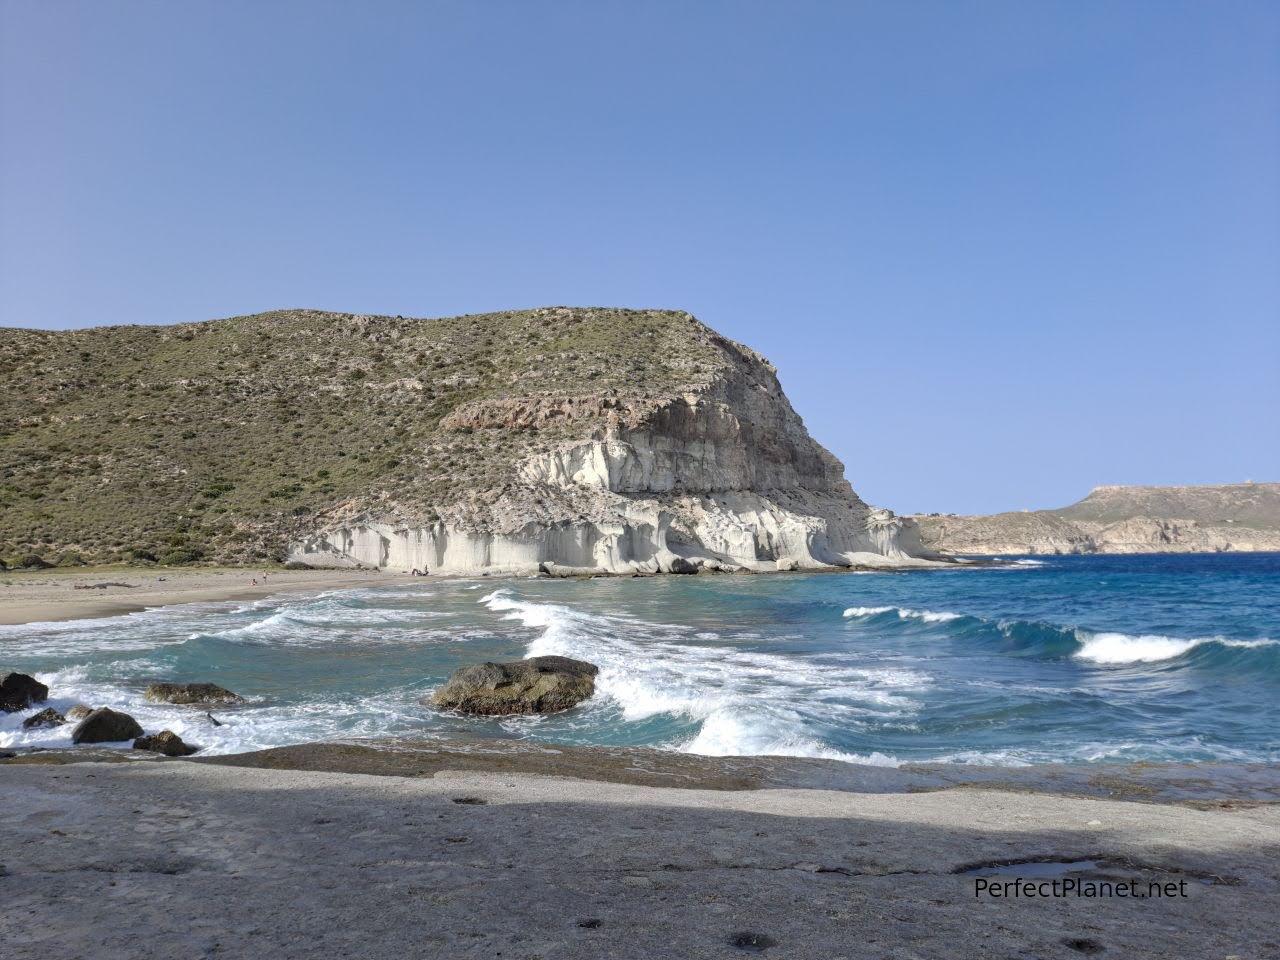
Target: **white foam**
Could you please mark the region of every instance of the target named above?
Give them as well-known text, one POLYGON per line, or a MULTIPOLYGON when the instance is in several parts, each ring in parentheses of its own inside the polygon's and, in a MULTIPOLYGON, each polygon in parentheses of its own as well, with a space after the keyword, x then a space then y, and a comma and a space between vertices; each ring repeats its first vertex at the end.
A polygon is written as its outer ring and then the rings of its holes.
POLYGON ((1125 664, 1147 662, 1158 662, 1182 656, 1191 650, 1205 644, 1217 644, 1228 647, 1241 647, 1246 648, 1276 645, 1276 641, 1267 639, 1251 641, 1231 640, 1219 637, 1186 639, 1157 635, 1133 636, 1117 632, 1107 632, 1091 634, 1079 630, 1082 646, 1074 657, 1102 664, 1125 664))
POLYGON ((893 762, 891 758, 858 756, 837 750, 822 742, 822 728, 847 726, 909 714, 916 709, 911 693, 928 685, 928 678, 907 669, 866 669, 838 664, 818 664, 796 657, 744 650, 729 646, 695 646, 684 642, 693 632, 680 628, 611 615, 589 614, 564 605, 518 600, 502 589, 481 598, 481 604, 540 632, 527 646, 527 657, 554 654, 584 659, 599 666, 596 704, 611 704, 630 723, 665 714, 698 722, 698 732, 675 745, 686 752, 713 755, 780 755, 839 759, 854 762, 893 762))
POLYGON ((873 616, 894 611, 899 609, 891 606, 882 606, 878 607, 852 607, 845 610, 843 616, 849 618, 861 618, 873 616))
MULTIPOLYGON (((422 691, 415 686, 388 690, 373 697, 326 698, 309 702, 280 703, 260 700, 233 707, 212 709, 222 726, 211 723, 204 708, 146 702, 136 684, 126 685, 102 679, 91 679, 87 667, 78 666, 35 675, 50 688, 51 696, 40 708, 51 707, 63 713, 77 703, 93 707, 108 707, 131 715, 148 734, 170 729, 188 743, 201 747, 201 755, 236 753, 296 743, 386 735, 387 730, 417 725, 428 711, 417 703, 422 691)), ((30 712, 0 713, 0 748, 69 747, 76 723, 70 722, 57 727, 23 730, 20 722, 30 712)), ((114 672, 126 677, 155 671, 154 666, 142 661, 116 664, 114 672)), ((100 746, 130 749, 130 740, 100 746)))
POLYGON ((891 612, 896 612, 900 619, 917 619, 928 623, 945 622, 961 618, 962 614, 950 612, 937 612, 926 610, 916 610, 891 606, 881 606, 879 607, 853 607, 845 610, 843 616, 849 618, 865 618, 891 612))

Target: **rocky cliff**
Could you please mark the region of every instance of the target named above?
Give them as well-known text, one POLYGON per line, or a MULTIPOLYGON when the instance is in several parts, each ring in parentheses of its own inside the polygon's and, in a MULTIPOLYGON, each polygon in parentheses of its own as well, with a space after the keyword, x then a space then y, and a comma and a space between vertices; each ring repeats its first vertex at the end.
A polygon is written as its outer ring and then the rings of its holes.
POLYGON ((915 517, 925 549, 957 555, 1280 551, 1280 483, 1246 483, 1210 486, 1146 487, 1107 486, 1097 488, 1076 504, 1057 510, 1019 512, 982 516, 922 515, 915 517))
POLYGON ((157 559, 163 562, 293 560, 315 565, 365 565, 446 572, 651 572, 708 569, 809 569, 910 562, 920 549, 913 524, 859 501, 834 457, 810 438, 767 360, 680 312, 549 308, 435 320, 291 311, 168 327, 119 327, 67 332, 0 331, 1 428, 0 557, 40 556, 48 562, 157 559))

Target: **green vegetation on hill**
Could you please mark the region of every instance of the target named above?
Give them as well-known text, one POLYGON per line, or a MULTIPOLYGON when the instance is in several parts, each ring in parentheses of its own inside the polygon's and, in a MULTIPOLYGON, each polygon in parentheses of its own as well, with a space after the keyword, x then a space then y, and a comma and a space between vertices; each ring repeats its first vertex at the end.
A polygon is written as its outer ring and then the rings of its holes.
POLYGON ((0 330, 0 559, 12 566, 39 558, 54 564, 129 561, 241 563, 280 558, 290 534, 306 528, 316 513, 344 503, 369 504, 389 495, 429 518, 434 510, 463 498, 496 497, 511 483, 516 460, 557 440, 556 430, 446 429, 441 420, 469 401, 550 396, 618 395, 631 398, 668 395, 710 378, 725 362, 722 339, 685 313, 594 308, 546 308, 430 321, 296 310, 173 326, 123 326, 71 331, 0 330))

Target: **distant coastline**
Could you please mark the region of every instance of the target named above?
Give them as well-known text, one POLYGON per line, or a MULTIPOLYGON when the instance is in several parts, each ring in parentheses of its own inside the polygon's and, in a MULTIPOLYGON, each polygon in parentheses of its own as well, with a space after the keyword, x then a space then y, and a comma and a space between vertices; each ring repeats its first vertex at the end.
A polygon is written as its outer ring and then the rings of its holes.
POLYGON ((1095 488, 1086 498, 1065 508, 974 516, 919 514, 909 518, 917 524, 924 549, 945 555, 1038 555, 1103 553, 1122 554, 1246 552, 1280 552, 1280 483, 1248 483, 1196 486, 1106 486, 1095 488))

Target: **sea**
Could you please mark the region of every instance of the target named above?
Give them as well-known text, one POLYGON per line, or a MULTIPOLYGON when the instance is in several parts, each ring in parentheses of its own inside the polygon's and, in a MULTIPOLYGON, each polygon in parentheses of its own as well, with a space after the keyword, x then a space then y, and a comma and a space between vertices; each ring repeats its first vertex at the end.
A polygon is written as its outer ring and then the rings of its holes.
MULTIPOLYGON (((927 761, 995 765, 1218 760, 1252 762, 1280 761, 1280 554, 1195 555, 1010 557, 989 566, 898 572, 650 577, 646 578, 437 580, 236 602, 179 605, 101 619, 0 627, 0 667, 33 674, 51 688, 49 706, 108 706, 131 713, 149 731, 169 729, 214 755, 308 742, 379 738, 507 738, 558 744, 636 745, 704 755, 786 755, 885 765, 927 761), (546 717, 474 718, 438 711, 424 701, 455 669, 468 664, 549 654, 585 659, 600 666, 596 696, 576 709, 546 717), (213 681, 248 698, 244 705, 206 710, 144 702, 147 683, 213 681)), ((26 731, 18 714, 0 714, 0 748, 69 746, 72 726, 26 731)))

